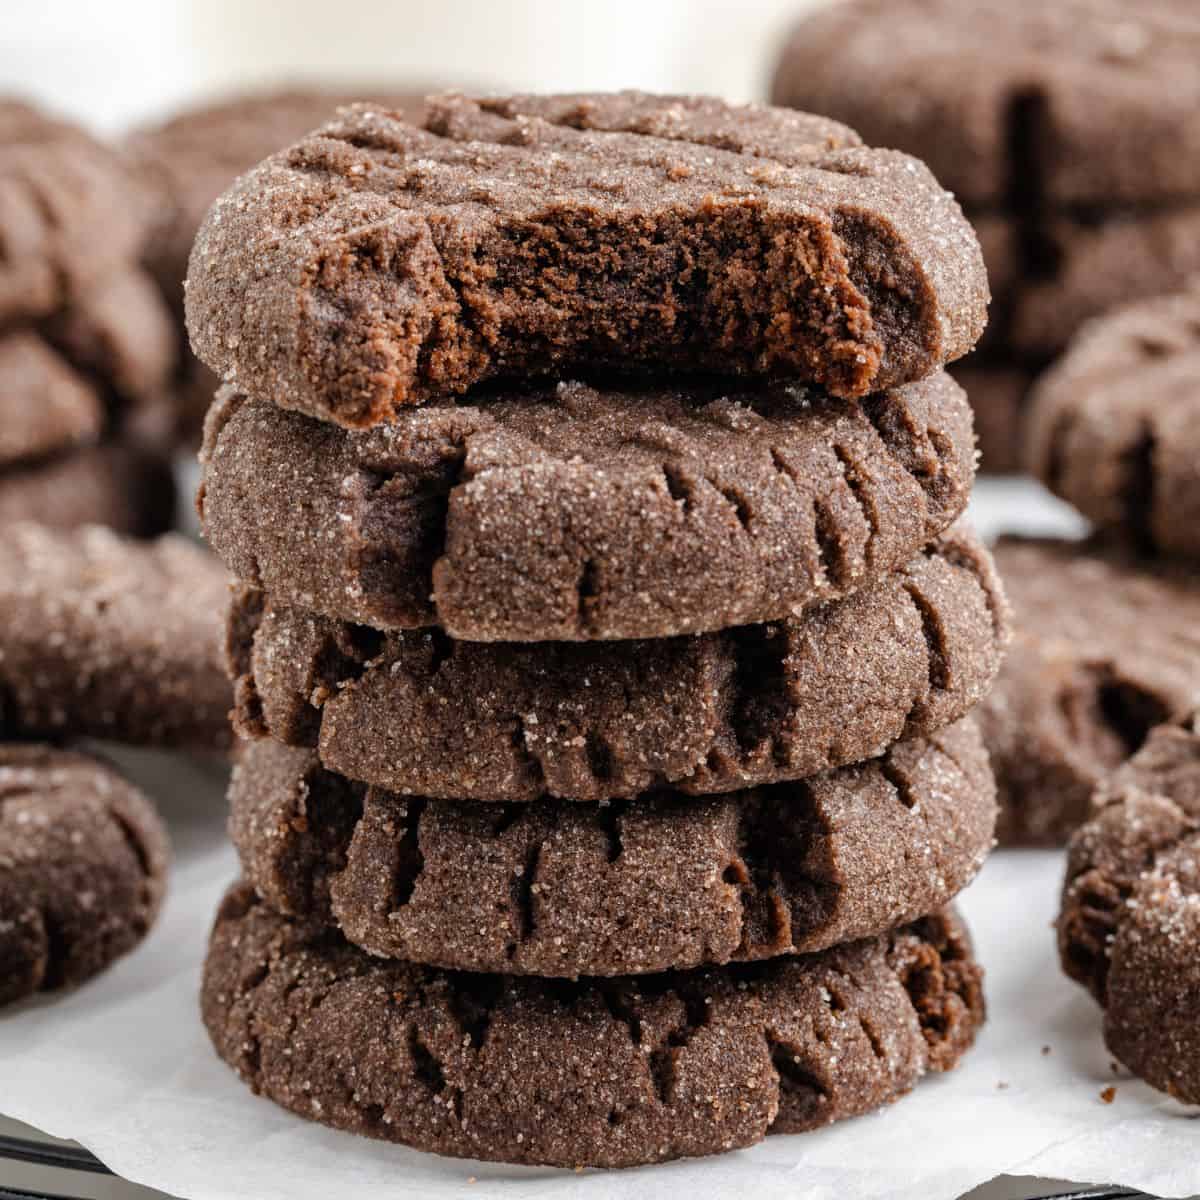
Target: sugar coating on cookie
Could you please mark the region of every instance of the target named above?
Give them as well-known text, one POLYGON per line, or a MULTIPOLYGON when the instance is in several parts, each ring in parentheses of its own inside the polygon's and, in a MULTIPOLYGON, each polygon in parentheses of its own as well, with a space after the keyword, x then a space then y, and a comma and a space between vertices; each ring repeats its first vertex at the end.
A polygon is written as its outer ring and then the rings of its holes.
POLYGON ((207 539, 237 577, 269 592, 274 601, 384 629, 439 625, 457 639, 497 641, 657 638, 783 618, 851 592, 903 565, 953 522, 965 506, 975 469, 970 409, 954 382, 942 375, 859 401, 836 401, 808 389, 779 385, 747 391, 696 381, 673 386, 569 383, 487 395, 470 404, 438 403, 403 412, 390 424, 357 434, 226 391, 209 415, 198 504, 207 539))
POLYGON ((169 857, 166 829, 150 801, 105 761, 39 744, 0 744, 0 1007, 35 994, 81 984, 133 948, 154 922, 163 898, 169 857))
POLYGON ((862 146, 853 131, 826 119, 760 106, 732 106, 710 98, 624 94, 429 99, 421 126, 375 106, 359 105, 246 175, 213 206, 197 238, 189 268, 186 311, 194 349, 210 367, 250 395, 356 428, 391 419, 407 405, 463 391, 496 376, 567 375, 577 368, 704 370, 808 380, 848 398, 920 378, 972 348, 984 326, 987 287, 978 244, 956 203, 915 158, 862 146))
POLYGON ((998 833, 1001 843, 1062 844, 1086 817, 1090 794, 1101 779, 1138 749, 1150 729, 1174 713, 1200 704, 1200 578, 1184 564, 1145 559, 1119 546, 1051 539, 1002 538, 994 549, 996 564, 1012 605, 1015 635, 995 687, 979 706, 979 718, 996 773, 1000 803, 998 833))
POLYGON ((872 144, 902 147, 925 160, 942 183, 970 205, 1132 205, 1194 200, 1200 193, 1200 79, 1194 67, 1200 48, 1200 17, 1190 0, 1144 0, 1133 7, 1123 0, 971 0, 857 0, 820 9, 802 19, 781 56, 772 87, 772 102, 825 113, 854 126, 872 144))
POLYGON ((276 916, 244 883, 227 894, 213 931, 204 973, 201 1014, 217 1052, 256 1091, 299 1115, 337 1128, 447 1155, 532 1164, 616 1167, 726 1151, 756 1143, 769 1133, 796 1133, 876 1109, 909 1091, 925 1073, 953 1068, 971 1044, 984 1016, 981 976, 962 922, 949 909, 882 938, 851 943, 817 955, 684 973, 578 981, 451 972, 369 957, 320 925, 276 916))
POLYGON ((0 529, 0 607, 6 616, 0 631, 0 730, 7 736, 97 737, 138 744, 205 750, 221 749, 228 744, 229 685, 221 661, 221 614, 228 597, 227 576, 219 563, 184 539, 169 535, 151 543, 133 542, 97 525, 63 533, 38 524, 22 523, 0 529))
POLYGON ((1089 989, 1105 1010, 1104 1035, 1109 1049, 1128 1068, 1154 1086, 1187 1103, 1200 1103, 1200 1038, 1195 1017, 1200 1001, 1200 766, 1200 729, 1194 712, 1153 730, 1140 750, 1099 787, 1093 799, 1094 816, 1072 837, 1058 927, 1060 955, 1064 971, 1089 989))
POLYGON ((473 643, 451 640, 438 631, 384 633, 277 604, 261 592, 242 588, 230 617, 229 648, 242 733, 318 748, 323 764, 343 775, 402 793, 490 801, 529 801, 546 795, 586 801, 620 797, 667 785, 692 793, 714 793, 804 776, 883 753, 897 738, 927 735, 963 716, 992 685, 1008 635, 1006 604, 988 554, 970 531, 955 526, 902 569, 853 594, 794 619, 691 637, 612 643, 473 643))
POLYGON ((570 977, 650 972, 813 951, 887 931, 947 904, 976 874, 992 844, 995 814, 994 785, 979 732, 969 719, 929 737, 898 744, 879 759, 803 780, 704 799, 665 792, 593 805, 550 800, 515 806, 427 800, 360 785, 323 769, 314 752, 261 739, 242 748, 230 791, 230 831, 248 881, 277 912, 320 920, 376 956, 468 970, 570 977))
POLYGON ((1031 407, 1028 455, 1029 466, 1053 492, 1072 503, 1097 525, 1126 537, 1140 549, 1194 560, 1200 556, 1200 433, 1200 280, 1185 291, 1127 306, 1082 328, 1070 350, 1040 382, 1031 407))

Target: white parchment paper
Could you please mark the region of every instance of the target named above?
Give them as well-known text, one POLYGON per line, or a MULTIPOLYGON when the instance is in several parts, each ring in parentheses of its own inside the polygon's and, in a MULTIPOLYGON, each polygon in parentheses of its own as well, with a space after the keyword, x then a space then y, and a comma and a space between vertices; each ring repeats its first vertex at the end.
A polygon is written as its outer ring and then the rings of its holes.
MULTIPOLYGON (((1001 1173, 1135 1186, 1156 1195, 1178 1197, 1200 1192, 1200 1115, 1114 1071, 1100 1037, 1100 1014, 1087 995, 1059 973, 1051 928, 1062 870, 1060 853, 997 851, 962 901, 988 974, 989 1021, 978 1044, 955 1073, 925 1080, 913 1094, 881 1113, 811 1134, 768 1139, 763 1146, 724 1157, 615 1173, 538 1170, 447 1160, 336 1133, 302 1121, 253 1096, 211 1052, 197 1014, 198 980, 206 933, 220 894, 236 873, 235 857, 224 841, 223 781, 219 773, 178 761, 138 755, 126 765, 161 803, 171 822, 178 855, 165 916, 142 948, 78 992, 0 1013, 0 1112, 61 1136, 79 1140, 125 1178, 194 1200, 378 1200, 383 1197, 617 1200, 626 1197, 754 1195, 755 1200, 804 1197, 948 1200, 1001 1173), (1117 1097, 1105 1104, 1100 1093, 1113 1083, 1117 1097)), ((1070 528, 1070 519, 1019 485, 982 488, 976 514, 981 527, 1070 528)))

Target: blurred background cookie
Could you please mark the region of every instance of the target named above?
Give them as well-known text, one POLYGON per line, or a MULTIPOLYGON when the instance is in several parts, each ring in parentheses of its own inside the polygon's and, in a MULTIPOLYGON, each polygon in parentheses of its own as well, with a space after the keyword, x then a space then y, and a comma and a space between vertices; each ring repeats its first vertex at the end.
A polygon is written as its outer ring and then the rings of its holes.
POLYGON ((1011 386, 1000 392, 981 386, 972 398, 978 409, 984 471, 1020 470, 1026 397, 1014 385, 1052 362, 1081 323, 1118 302, 1171 290, 1200 267, 1200 71, 1200 18, 1187 0, 1148 0, 1133 7, 1119 0, 854 0, 818 9, 799 23, 778 61, 771 91, 773 100, 847 121, 871 143, 896 146, 924 158, 942 184, 955 193, 980 231, 993 291, 989 331, 967 369, 1004 373, 1011 386))

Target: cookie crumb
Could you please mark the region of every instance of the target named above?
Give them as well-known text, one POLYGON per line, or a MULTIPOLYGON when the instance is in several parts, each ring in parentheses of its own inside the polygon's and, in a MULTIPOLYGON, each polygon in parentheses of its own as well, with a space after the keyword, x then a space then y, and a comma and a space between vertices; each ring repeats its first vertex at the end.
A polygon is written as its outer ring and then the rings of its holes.
POLYGON ((1113 1103, 1117 1094, 1116 1086, 1110 1085, 1100 1092, 1100 1100, 1107 1105, 1113 1103))
POLYGON ((1041 1047, 1041 1053, 1043 1057, 1048 1056, 1052 1053, 1052 1049, 1050 1045, 1046 1044, 1041 1047))

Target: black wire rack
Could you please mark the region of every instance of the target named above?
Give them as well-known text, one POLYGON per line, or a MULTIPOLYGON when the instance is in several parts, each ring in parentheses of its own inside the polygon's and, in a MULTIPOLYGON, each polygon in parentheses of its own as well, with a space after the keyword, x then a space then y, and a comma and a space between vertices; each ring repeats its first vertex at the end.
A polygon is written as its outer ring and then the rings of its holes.
MULTIPOLYGON (((78 1172, 110 1176, 115 1175, 98 1158, 82 1148, 10 1136, 0 1135, 0 1159, 67 1172, 78 1172)), ((1046 1194, 1036 1200, 1154 1200, 1143 1193, 1132 1190, 1109 1187, 1093 1187, 1046 1194)), ((66 1193, 53 1193, 6 1188, 0 1181, 0 1200, 78 1200, 66 1193)))

